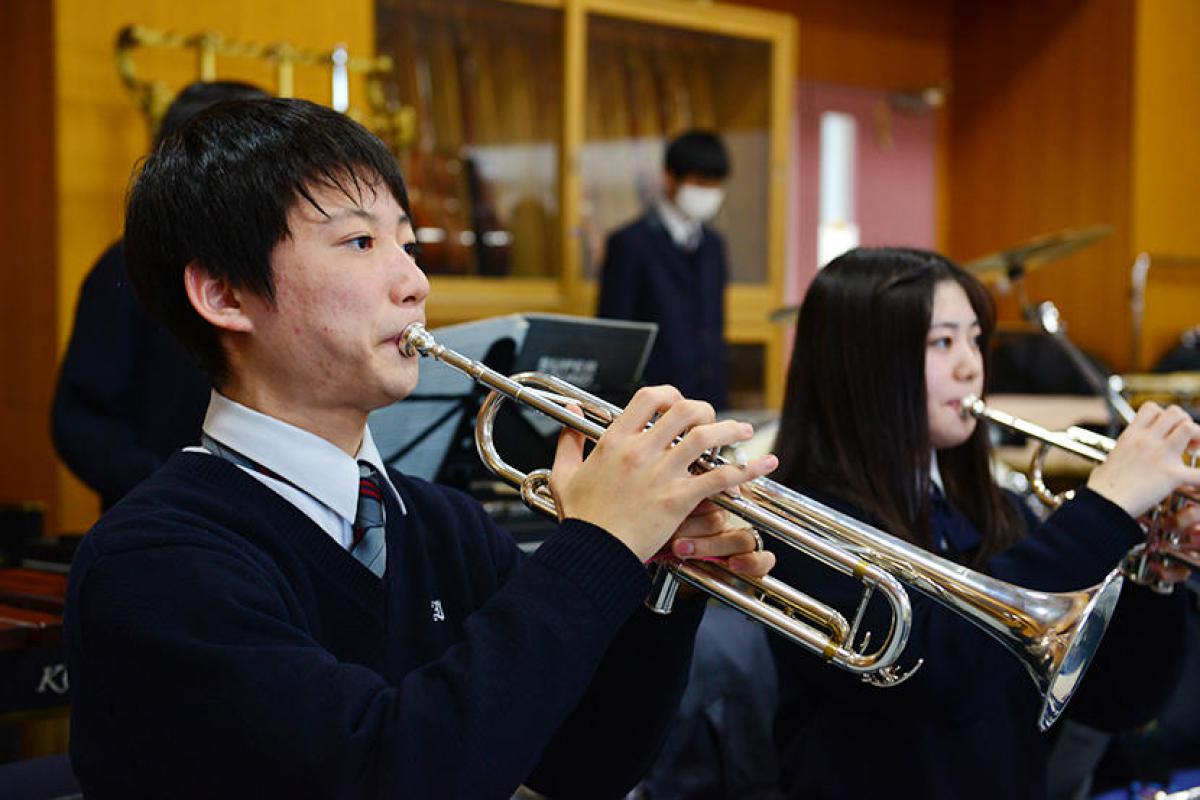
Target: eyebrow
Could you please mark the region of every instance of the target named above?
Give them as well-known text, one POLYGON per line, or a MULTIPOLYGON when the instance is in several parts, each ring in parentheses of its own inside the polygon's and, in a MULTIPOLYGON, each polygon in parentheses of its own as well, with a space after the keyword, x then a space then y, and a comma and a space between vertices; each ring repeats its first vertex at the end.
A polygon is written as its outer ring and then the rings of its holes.
MULTIPOLYGON (((948 328, 956 330, 963 326, 957 322, 939 322, 935 321, 930 323, 930 328, 948 328)), ((964 327, 970 328, 975 327, 981 327, 981 324, 978 319, 974 319, 964 327)))
MULTIPOLYGON (((374 223, 379 221, 379 216, 365 209, 355 206, 345 206, 329 214, 323 215, 320 224, 327 224, 339 221, 348 217, 363 219, 374 223)), ((411 224, 411 220, 408 214, 401 212, 397 220, 397 225, 411 224)))

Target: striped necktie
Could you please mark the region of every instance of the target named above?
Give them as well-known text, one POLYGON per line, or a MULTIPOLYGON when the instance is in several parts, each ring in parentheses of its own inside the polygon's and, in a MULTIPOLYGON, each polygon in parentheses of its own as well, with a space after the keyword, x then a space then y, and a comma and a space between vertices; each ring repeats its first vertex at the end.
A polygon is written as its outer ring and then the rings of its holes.
POLYGON ((383 575, 386 565, 385 530, 385 520, 382 489, 378 471, 366 461, 358 461, 360 475, 358 500, 350 550, 352 555, 379 577, 383 575))

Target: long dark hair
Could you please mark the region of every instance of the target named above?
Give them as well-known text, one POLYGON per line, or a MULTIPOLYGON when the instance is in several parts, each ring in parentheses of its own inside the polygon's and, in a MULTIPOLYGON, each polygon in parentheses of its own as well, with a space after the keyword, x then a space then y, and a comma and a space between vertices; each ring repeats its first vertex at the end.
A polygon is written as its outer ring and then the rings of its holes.
MULTIPOLYGON (((935 286, 941 281, 955 281, 964 289, 982 328, 981 347, 985 355, 995 324, 995 309, 990 294, 978 280, 941 255, 919 250, 895 248, 856 248, 832 261, 817 276, 801 304, 781 425, 775 449, 781 463, 776 478, 797 489, 808 488, 837 497, 863 510, 874 522, 894 534, 932 550, 929 522, 931 452, 925 381, 925 354, 935 286)), ((938 462, 947 498, 981 533, 983 541, 971 560, 976 567, 1023 535, 1023 523, 1016 509, 991 479, 987 426, 981 422, 964 444, 938 452, 938 462)))

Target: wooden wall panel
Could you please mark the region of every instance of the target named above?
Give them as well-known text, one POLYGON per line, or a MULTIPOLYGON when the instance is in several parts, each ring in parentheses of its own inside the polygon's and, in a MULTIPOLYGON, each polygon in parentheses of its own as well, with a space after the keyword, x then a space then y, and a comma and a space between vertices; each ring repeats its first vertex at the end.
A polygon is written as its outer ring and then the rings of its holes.
POLYGON ((1134 136, 1135 198, 1134 235, 1136 246, 1155 254, 1200 257, 1200 151, 1196 133, 1200 128, 1200 49, 1194 45, 1200 40, 1200 4, 1190 0, 1139 0, 1138 5, 1134 136))
MULTIPOLYGON (((1104 241, 1029 275, 1028 288, 1033 301, 1051 299, 1059 306, 1075 341, 1119 369, 1127 368, 1132 354, 1127 295, 1131 260, 1131 115, 1134 12, 1130 0, 1051 0, 1041 3, 1001 4, 958 2, 953 12, 952 105, 948 192, 948 253, 961 261, 1014 245, 1030 237, 1068 227, 1108 224, 1116 231, 1104 241)), ((1002 302, 1002 315, 1016 317, 1012 299, 1002 302)))
POLYGON ((949 62, 949 29, 952 0, 732 0, 734 4, 754 6, 793 14, 799 21, 798 76, 805 80, 883 89, 907 89, 938 84, 947 77, 949 62))
MULTIPOLYGON (((58 120, 57 152, 58 250, 58 285, 51 304, 58 316, 43 321, 60 354, 69 334, 78 287, 94 260, 121 232, 124 195, 133 167, 150 142, 146 124, 118 79, 113 53, 116 34, 127 23, 186 33, 211 29, 233 39, 266 43, 285 41, 304 48, 325 49, 344 43, 354 55, 374 52, 374 5, 370 0, 330 3, 313 0, 212 0, 202 3, 180 3, 169 0, 57 0, 52 51, 56 76, 53 98, 58 120)), ((60 466, 58 484, 61 530, 86 530, 99 510, 95 496, 60 466)), ((161 79, 177 89, 195 78, 194 60, 188 53, 143 49, 136 56, 141 75, 161 79)), ((244 80, 273 88, 273 73, 261 62, 219 58, 217 77, 244 80)), ((296 95, 326 103, 329 99, 327 78, 311 68, 296 68, 296 95)), ((23 422, 46 428, 45 416, 23 422)), ((43 3, 15 3, 32 7, 43 3)), ((361 91, 352 101, 361 102, 361 91)))
POLYGON ((1182 332, 1200 325, 1200 259, 1192 258, 1184 259, 1158 256, 1152 258, 1145 291, 1145 307, 1137 360, 1131 366, 1133 371, 1148 372, 1166 355, 1180 343, 1182 332))
POLYGON ((1147 280, 1145 316, 1137 368, 1147 369, 1179 342, 1180 332, 1200 323, 1200 191, 1200 149, 1196 144, 1196 132, 1200 127, 1200 52, 1194 45, 1200 38, 1200 4, 1190 0, 1137 0, 1137 10, 1133 137, 1134 202, 1133 250, 1149 252, 1153 260, 1147 280))
MULTIPOLYGON (((963 261, 1060 228, 1106 223, 1115 233, 1099 244, 1045 268, 1028 279, 1031 298, 1055 300, 1079 343, 1118 369, 1146 368, 1175 343, 1181 330, 1200 322, 1200 213, 1200 150, 1191 142, 1200 123, 1200 56, 1193 45, 1200 36, 1200 6, 1192 0, 1051 0, 1041 3, 998 4, 959 0, 737 0, 742 3, 791 13, 799 19, 799 78, 896 90, 950 81, 949 105, 937 115, 938 247, 963 261), (1143 249, 1154 256, 1147 293, 1141 352, 1135 360, 1128 298, 1131 261, 1143 249)), ((1000 303, 1006 319, 1018 316, 1015 301, 1000 303)))
POLYGON ((4 245, 4 262, 0 269, 0 469, 0 501, 39 501, 52 513, 56 496, 56 469, 49 436, 49 410, 55 363, 55 227, 53 143, 56 113, 53 105, 52 12, 50 4, 5 0, 0 3, 0 28, 4 33, 10 69, 4 70, 0 83, 0 107, 6 109, 0 128, 0 173, 6 177, 6 190, 0 203, 0 240, 4 245))

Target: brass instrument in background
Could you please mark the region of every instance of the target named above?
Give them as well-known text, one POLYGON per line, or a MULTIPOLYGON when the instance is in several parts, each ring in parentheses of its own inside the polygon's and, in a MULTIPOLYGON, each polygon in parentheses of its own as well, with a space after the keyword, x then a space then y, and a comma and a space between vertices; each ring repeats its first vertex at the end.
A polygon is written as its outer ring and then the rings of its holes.
POLYGON ((294 78, 296 65, 312 66, 330 70, 332 107, 349 115, 387 141, 395 152, 400 152, 414 140, 416 133, 416 117, 414 108, 389 103, 383 84, 394 68, 389 56, 351 57, 343 46, 325 52, 302 48, 280 41, 269 45, 229 39, 214 31, 204 31, 189 35, 131 25, 119 31, 116 43, 117 68, 121 79, 148 120, 153 135, 175 94, 164 83, 139 78, 132 53, 138 48, 145 46, 194 51, 196 59, 196 80, 217 81, 217 56, 255 59, 269 62, 274 66, 276 96, 289 97, 294 96, 294 78), (351 106, 349 100, 349 77, 350 73, 362 73, 365 77, 368 109, 365 113, 351 106))
POLYGON ((1174 403, 1186 408, 1195 409, 1200 406, 1200 372, 1181 371, 1166 373, 1126 373, 1119 376, 1121 390, 1129 397, 1132 404, 1137 406, 1146 401, 1155 401, 1163 404, 1174 403))
MULTIPOLYGON (((774 578, 751 579, 732 573, 716 562, 666 559, 659 562, 649 608, 668 614, 680 580, 742 612, 826 660, 880 686, 894 685, 910 677, 920 664, 901 674, 896 665, 911 627, 911 604, 898 580, 916 588, 995 637, 1021 659, 1044 698, 1038 724, 1044 731, 1059 717, 1096 650, 1118 599, 1122 580, 1118 570, 1090 589, 1061 593, 1034 591, 1000 581, 939 557, 763 477, 741 485, 739 492, 716 495, 710 500, 765 533, 832 568, 865 581, 864 593, 850 622, 840 613, 774 578), (882 644, 865 654, 871 631, 859 638, 859 629, 867 603, 875 590, 881 591, 892 608, 892 621, 882 644)), ((432 357, 492 389, 476 420, 476 444, 483 462, 496 474, 518 487, 527 505, 554 517, 558 513, 549 489, 549 470, 542 469, 526 474, 506 463, 497 452, 492 431, 496 415, 507 399, 526 405, 596 441, 622 410, 556 377, 539 373, 523 373, 508 377, 441 345, 420 324, 412 324, 401 335, 399 347, 405 355, 432 357), (583 409, 582 417, 565 408, 570 404, 583 409)), ((711 453, 692 465, 706 471, 729 463, 711 453)))
MULTIPOLYGON (((961 403, 963 413, 1000 425, 1039 442, 1029 468, 1029 486, 1040 500, 1053 509, 1073 497, 1073 491, 1056 494, 1047 486, 1044 475, 1045 460, 1051 449, 1058 448, 1096 464, 1104 462, 1117 443, 1112 438, 1073 426, 1062 432, 1049 430, 1029 421, 988 406, 977 396, 967 395, 961 403)), ((1181 540, 1169 523, 1169 517, 1186 504, 1200 501, 1200 490, 1180 488, 1139 521, 1146 532, 1146 542, 1134 548, 1121 566, 1124 573, 1135 582, 1161 592, 1169 592, 1172 586, 1158 582, 1150 568, 1152 563, 1177 564, 1193 570, 1200 569, 1200 554, 1181 540)), ((1196 465, 1199 454, 1193 451, 1190 455, 1192 466, 1196 465)))

